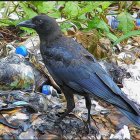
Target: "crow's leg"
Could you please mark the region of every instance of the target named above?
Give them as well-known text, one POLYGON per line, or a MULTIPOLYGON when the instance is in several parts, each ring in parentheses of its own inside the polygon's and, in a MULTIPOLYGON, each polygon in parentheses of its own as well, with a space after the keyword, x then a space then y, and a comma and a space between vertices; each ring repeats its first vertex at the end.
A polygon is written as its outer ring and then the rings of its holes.
POLYGON ((68 92, 66 92, 64 93, 67 103, 67 109, 65 113, 64 111, 64 114, 55 122, 59 122, 72 111, 75 107, 74 97, 72 93, 68 92))
POLYGON ((90 123, 90 116, 91 104, 91 100, 89 96, 90 95, 85 96, 86 106, 86 107, 88 110, 88 116, 87 123, 91 124, 90 123))
POLYGON ((87 133, 94 132, 95 133, 99 133, 98 129, 95 127, 91 126, 90 117, 91 104, 91 100, 89 96, 90 95, 86 95, 85 97, 84 95, 86 103, 86 107, 88 110, 88 118, 86 123, 87 129, 87 133))

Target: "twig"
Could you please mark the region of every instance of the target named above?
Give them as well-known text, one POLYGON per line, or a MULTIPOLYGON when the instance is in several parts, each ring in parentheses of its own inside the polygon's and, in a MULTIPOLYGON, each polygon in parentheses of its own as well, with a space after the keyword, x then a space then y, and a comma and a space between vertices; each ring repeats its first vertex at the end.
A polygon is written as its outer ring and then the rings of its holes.
POLYGON ((7 5, 6 6, 2 17, 5 18, 7 17, 7 14, 10 6, 12 2, 7 2, 7 5))
POLYGON ((18 3, 17 6, 16 4, 14 8, 10 13, 9 11, 8 17, 11 13, 16 12, 18 14, 16 11, 16 10, 19 5, 18 3))
POLYGON ((7 34, 13 36, 13 37, 17 37, 17 36, 8 32, 2 31, 1 29, 1 33, 7 34))
POLYGON ((131 10, 136 3, 134 0, 128 8, 128 10, 131 10))

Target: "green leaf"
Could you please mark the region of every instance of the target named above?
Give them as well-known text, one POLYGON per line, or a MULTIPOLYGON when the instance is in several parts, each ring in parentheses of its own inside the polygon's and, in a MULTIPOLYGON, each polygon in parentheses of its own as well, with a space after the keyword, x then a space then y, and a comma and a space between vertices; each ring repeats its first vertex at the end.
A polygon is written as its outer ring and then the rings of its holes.
MULTIPOLYGON (((91 12, 95 9, 99 8, 99 5, 103 4, 101 3, 103 2, 87 2, 89 3, 85 3, 79 12, 79 15, 85 14, 86 13, 91 12)), ((103 9, 97 9, 101 11, 103 9)), ((82 2, 82 4, 83 4, 83 3, 82 2)), ((79 4, 79 6, 80 6, 80 5, 79 4)))
POLYGON ((62 32, 66 32, 68 28, 69 28, 73 25, 67 22, 64 22, 60 24, 60 29, 61 27, 62 32))
POLYGON ((19 23, 19 20, 15 20, 7 19, 0 19, 0 25, 2 26, 3 24, 3 26, 16 25, 19 23))
POLYGON ((48 16, 55 18, 60 18, 61 17, 61 13, 59 12, 55 12, 51 13, 48 13, 48 16))
POLYGON ((58 1, 58 5, 64 5, 66 2, 67 1, 58 1))
POLYGON ((94 17, 94 19, 93 20, 88 22, 88 28, 91 29, 95 28, 100 29, 103 31, 108 32, 109 32, 109 28, 107 24, 101 19, 97 18, 99 17, 94 17))
POLYGON ((86 5, 80 9, 82 10, 79 11, 79 15, 86 14, 84 13, 90 12, 97 7, 94 7, 94 4, 90 2, 89 1, 88 5, 86 5))
MULTIPOLYGON (((24 27, 19 27, 26 32, 28 34, 35 34, 36 32, 32 29, 24 27)), ((25 34, 24 32, 23 34, 25 34)))
POLYGON ((110 33, 106 33, 106 35, 111 41, 115 42, 118 38, 116 36, 109 32, 110 33))
POLYGON ((37 13, 32 10, 32 9, 28 7, 27 3, 23 2, 19 2, 19 4, 23 9, 25 13, 27 18, 31 18, 37 15, 37 13))
POLYGON ((104 2, 102 2, 101 6, 102 4, 102 10, 104 10, 108 8, 112 3, 108 1, 104 2))
POLYGON ((139 7, 140 7, 140 1, 136 1, 136 6, 139 7))
POLYGON ((119 22, 119 24, 118 29, 122 30, 125 34, 129 32, 134 29, 134 22, 132 17, 129 13, 125 12, 123 12, 119 14, 117 18, 119 22))
POLYGON ((76 2, 67 2, 64 9, 63 10, 65 14, 69 17, 76 17, 78 15, 80 8, 77 4, 76 2))
POLYGON ((139 30, 137 31, 132 31, 124 35, 123 35, 118 39, 114 42, 113 46, 128 38, 132 36, 140 35, 140 31, 139 30))
POLYGON ((100 13, 102 12, 102 9, 98 7, 97 8, 96 10, 100 13))
POLYGON ((40 13, 47 13, 51 11, 55 11, 55 8, 56 2, 54 1, 49 2, 51 1, 47 2, 43 2, 43 5, 39 5, 38 8, 40 13))
POLYGON ((0 1, 0 9, 4 7, 5 3, 2 1, 0 1))
POLYGON ((85 15, 86 14, 81 14, 83 15, 79 15, 78 18, 80 20, 84 20, 85 21, 87 19, 85 15))
POLYGON ((43 1, 31 1, 29 2, 38 8, 38 6, 43 6, 43 1))

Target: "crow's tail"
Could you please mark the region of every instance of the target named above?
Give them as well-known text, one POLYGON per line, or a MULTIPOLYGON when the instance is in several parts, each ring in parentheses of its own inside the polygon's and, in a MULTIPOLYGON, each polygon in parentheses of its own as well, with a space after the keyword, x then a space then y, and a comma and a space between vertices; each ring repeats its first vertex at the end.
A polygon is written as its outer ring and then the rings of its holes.
POLYGON ((140 128, 140 116, 136 116, 136 115, 125 110, 120 108, 118 108, 124 115, 138 127, 140 128))

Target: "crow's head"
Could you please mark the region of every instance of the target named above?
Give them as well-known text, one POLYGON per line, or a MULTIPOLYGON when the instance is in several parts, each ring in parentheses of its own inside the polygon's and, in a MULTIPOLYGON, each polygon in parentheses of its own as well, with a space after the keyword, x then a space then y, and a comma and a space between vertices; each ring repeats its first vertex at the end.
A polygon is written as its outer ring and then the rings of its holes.
POLYGON ((37 16, 36 16, 29 20, 24 21, 18 24, 17 26, 19 26, 31 28, 35 30, 36 30, 36 31, 39 35, 40 36, 45 36, 53 33, 54 35, 54 32, 60 32, 59 26, 58 25, 56 21, 54 21, 56 20, 46 15, 39 15, 37 16))

